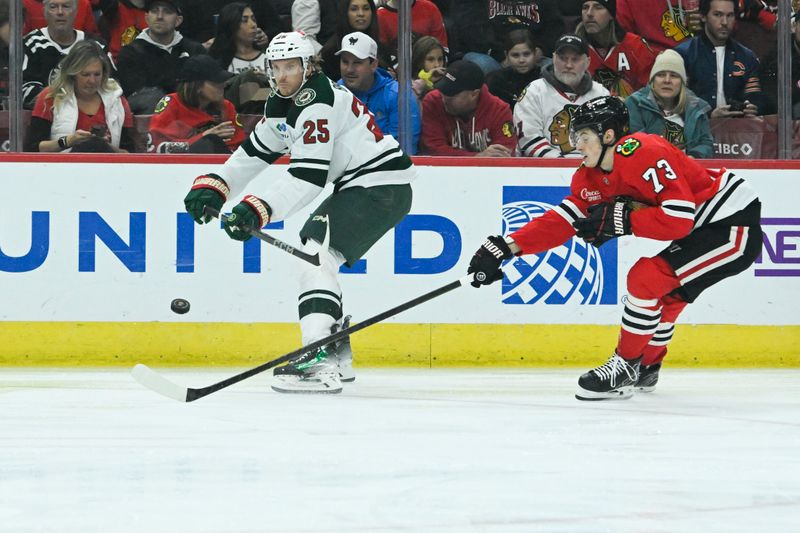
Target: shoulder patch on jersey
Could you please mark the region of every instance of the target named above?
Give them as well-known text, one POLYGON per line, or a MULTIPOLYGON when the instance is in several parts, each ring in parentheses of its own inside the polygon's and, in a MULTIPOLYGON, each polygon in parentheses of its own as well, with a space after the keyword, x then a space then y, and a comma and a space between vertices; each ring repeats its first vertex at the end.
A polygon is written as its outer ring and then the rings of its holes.
POLYGON ((507 121, 503 123, 502 128, 502 132, 505 137, 509 138, 513 136, 513 125, 511 121, 507 121))
POLYGON ((641 143, 638 139, 634 138, 628 138, 622 143, 618 144, 616 148, 616 152, 625 157, 631 156, 637 149, 641 147, 641 143))
POLYGON ((171 100, 171 96, 165 96, 160 100, 159 100, 154 109, 154 113, 158 114, 162 112, 166 109, 169 104, 171 100))
POLYGON ((521 102, 524 98, 527 92, 527 85, 521 92, 517 98, 517 102, 521 102))
POLYGON ((308 104, 314 100, 317 96, 315 90, 308 88, 304 88, 306 89, 301 90, 295 98, 295 105, 300 106, 304 106, 308 104))

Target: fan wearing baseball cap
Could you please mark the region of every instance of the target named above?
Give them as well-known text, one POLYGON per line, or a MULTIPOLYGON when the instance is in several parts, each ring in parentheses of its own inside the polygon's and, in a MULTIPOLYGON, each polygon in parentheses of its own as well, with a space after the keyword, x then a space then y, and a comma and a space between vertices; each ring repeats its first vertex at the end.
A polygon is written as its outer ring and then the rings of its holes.
POLYGON ((427 155, 495 157, 511 156, 517 141, 509 105, 501 99, 491 94, 484 82, 484 74, 479 66, 469 61, 461 60, 450 63, 444 76, 434 86, 434 90, 428 93, 423 100, 423 123, 422 144, 427 155))
POLYGON ((157 105, 150 123, 150 140, 147 151, 167 152, 216 153, 229 154, 245 140, 246 136, 237 116, 236 111, 232 103, 224 98, 224 84, 233 74, 221 68, 217 61, 206 54, 190 57, 184 64, 179 74, 177 91, 164 97, 157 105))
POLYGON ((581 21, 574 32, 588 43, 590 61, 589 72, 593 79, 608 89, 613 95, 625 98, 648 83, 650 70, 655 59, 655 53, 644 39, 632 32, 627 31, 615 20, 616 8, 616 0, 584 0, 582 4, 581 21))
MULTIPOLYGON (((339 60, 342 78, 337 82, 346 87, 367 106, 368 110, 375 116, 375 120, 382 132, 387 133, 398 139, 398 82, 385 70, 378 67, 378 45, 370 36, 361 32, 354 32, 344 36, 341 41, 341 49, 335 53, 339 60)), ((421 121, 416 99, 411 101, 412 141, 408 154, 415 155, 421 129, 421 121)))
POLYGON ((589 59, 589 46, 583 38, 574 34, 564 34, 555 43, 553 58, 553 63, 543 69, 541 78, 530 83, 523 93, 514 110, 514 122, 517 126, 519 138, 518 153, 527 157, 555 158, 560 157, 580 157, 571 142, 569 132, 573 113, 580 105, 596 97, 609 95, 608 90, 598 83, 592 80, 588 73, 589 59))

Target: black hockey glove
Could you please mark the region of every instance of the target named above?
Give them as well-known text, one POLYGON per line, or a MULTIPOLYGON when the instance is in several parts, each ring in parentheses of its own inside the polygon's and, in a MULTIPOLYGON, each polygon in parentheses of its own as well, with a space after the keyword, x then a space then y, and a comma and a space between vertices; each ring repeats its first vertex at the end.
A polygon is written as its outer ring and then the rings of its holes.
POLYGON ((198 224, 203 224, 209 222, 213 217, 204 213, 204 208, 207 206, 220 210, 226 200, 229 193, 229 189, 226 183, 219 176, 212 174, 197 177, 194 181, 190 191, 184 199, 186 210, 198 224))
POLYGON ((471 285, 477 288, 483 285, 489 285, 503 278, 503 273, 500 267, 504 260, 512 258, 513 254, 502 236, 489 236, 487 239, 475 253, 472 258, 468 270, 468 274, 474 274, 471 285))
POLYGON ((628 198, 618 197, 612 202, 606 202, 589 207, 587 217, 578 219, 573 223, 577 236, 597 247, 612 239, 632 233, 629 213, 633 210, 628 198))
POLYGON ((232 212, 223 223, 223 227, 227 234, 233 239, 241 241, 245 241, 251 238, 250 229, 260 230, 264 225, 268 224, 271 216, 271 210, 267 204, 262 200, 252 195, 246 195, 242 201, 233 208, 232 212))

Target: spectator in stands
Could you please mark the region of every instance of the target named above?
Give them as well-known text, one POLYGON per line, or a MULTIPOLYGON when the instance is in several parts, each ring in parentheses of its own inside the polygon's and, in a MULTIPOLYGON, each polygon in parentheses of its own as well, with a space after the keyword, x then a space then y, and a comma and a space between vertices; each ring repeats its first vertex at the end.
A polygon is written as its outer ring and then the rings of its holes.
POLYGON ((582 5, 581 20, 574 32, 588 42, 590 59, 589 72, 593 79, 608 89, 612 95, 624 98, 648 84, 650 71, 656 55, 646 42, 639 36, 622 28, 616 20, 616 0, 584 0, 582 5))
POLYGON ((490 93, 484 83, 484 74, 478 65, 461 59, 450 64, 444 77, 435 84, 435 89, 426 95, 423 101, 423 113, 422 146, 427 155, 454 156, 503 157, 511 156, 516 143, 511 111, 507 103, 490 93))
MULTIPOLYGON (((41 27, 45 27, 47 23, 44 12, 44 0, 23 0, 23 4, 25 9, 25 14, 23 26, 23 35, 41 27)), ((98 29, 92 9, 92 5, 89 0, 77 0, 77 10, 74 25, 75 29, 82 31, 90 35, 98 35, 98 29)))
MULTIPOLYGON (((411 31, 418 36, 429 35, 435 37, 446 49, 448 46, 448 39, 442 16, 435 4, 429 0, 413 0, 411 11, 411 31)), ((380 29, 379 34, 381 43, 389 49, 396 50, 398 30, 397 0, 386 0, 382 7, 378 7, 377 14, 380 29)))
POLYGON ((517 29, 509 33, 505 47, 505 62, 508 66, 492 72, 487 76, 487 85, 491 93, 508 103, 512 111, 523 91, 531 82, 541 77, 541 72, 537 62, 542 56, 542 49, 534 44, 531 34, 527 29, 517 29))
POLYGON ((201 44, 185 38, 177 29, 182 24, 182 5, 176 0, 148 0, 146 18, 148 28, 141 32, 131 44, 124 46, 120 52, 117 64, 120 82, 136 115, 152 113, 156 103, 165 95, 175 91, 177 84, 177 74, 188 57, 207 53, 201 44))
POLYGON ((25 146, 25 151, 42 152, 123 152, 133 150, 133 116, 117 82, 110 77, 111 67, 105 52, 92 41, 83 41, 75 44, 61 62, 60 68, 52 83, 39 94, 32 115, 25 146))
POLYGON ((552 65, 544 69, 541 78, 532 82, 524 91, 514 110, 514 120, 519 138, 518 153, 523 156, 548 158, 565 157, 582 157, 570 141, 570 126, 573 113, 582 104, 596 97, 609 95, 608 90, 598 83, 592 80, 588 72, 589 60, 589 45, 579 36, 572 34, 565 34, 556 42, 552 65))
POLYGON ((250 70, 257 70, 266 73, 265 59, 266 61, 265 47, 258 47, 254 45, 260 30, 252 8, 249 4, 242 2, 234 2, 223 7, 219 14, 216 33, 213 43, 209 49, 209 55, 218 60, 222 67, 235 74, 250 70))
POLYGON ((632 32, 644 38, 656 52, 671 48, 700 31, 702 25, 699 10, 689 11, 685 9, 688 0, 616 0, 616 19, 625 30, 632 32))
MULTIPOLYGON (((212 46, 224 7, 238 0, 195 0, 185 5, 184 20, 181 31, 185 37, 201 43, 208 49, 212 46)), ((270 39, 279 33, 289 29, 289 25, 284 23, 273 5, 277 0, 256 0, 249 3, 258 24, 258 29, 254 38, 254 46, 259 49, 265 49, 270 39)))
MULTIPOLYGON (((324 43, 320 53, 323 61, 322 66, 323 71, 331 80, 337 80, 341 78, 339 59, 336 54, 341 48, 342 39, 345 35, 355 32, 361 32, 367 34, 376 42, 380 43, 378 22, 374 0, 343 0, 338 3, 336 32, 324 43)), ((392 66, 388 54, 379 47, 379 66, 386 68, 392 66)))
MULTIPOLYGON (((791 88, 792 116, 794 120, 800 119, 800 11, 795 11, 792 17, 791 27, 793 34, 791 49, 791 88)), ((779 61, 776 49, 764 62, 764 71, 762 79, 764 85, 765 105, 764 114, 777 114, 777 94, 778 90, 777 79, 779 61)))
MULTIPOLYGON (((76 13, 76 0, 44 0, 46 27, 37 29, 27 34, 23 40, 23 108, 32 109, 38 95, 50 82, 55 75, 59 62, 70 50, 77 43, 89 37, 83 31, 74 29, 73 23, 76 13)), ((99 48, 103 45, 96 43, 99 48)))
POLYGON ((224 84, 233 75, 220 67, 216 60, 207 55, 195 55, 186 60, 179 75, 177 91, 164 97, 157 105, 149 126, 150 137, 147 151, 162 153, 173 153, 177 152, 230 154, 245 140, 246 135, 239 121, 233 104, 224 98, 224 84))
POLYGON ((140 32, 147 27, 146 16, 150 3, 146 0, 101 0, 99 6, 102 14, 100 20, 101 34, 108 40, 110 53, 115 62, 122 47, 133 42, 140 32))
POLYGON ((673 50, 667 50, 660 53, 652 67, 649 84, 628 97, 625 102, 630 114, 630 129, 632 133, 641 131, 662 136, 687 154, 696 158, 709 158, 713 156, 713 142, 708 115, 711 106, 696 96, 686 85, 686 71, 682 57, 673 50))
POLYGON ((444 75, 446 71, 446 52, 443 46, 434 36, 422 36, 415 40, 412 49, 412 87, 420 104, 424 97, 444 75))
MULTIPOLYGON (((364 103, 375 118, 376 123, 382 132, 398 138, 398 82, 386 71, 378 66, 378 45, 372 38, 362 32, 354 32, 343 37, 340 50, 337 54, 340 59, 342 78, 339 83, 345 86, 360 100, 364 103)), ((411 101, 412 141, 408 154, 412 155, 416 153, 421 127, 420 117, 416 101, 411 101)))
POLYGON ((752 117, 758 115, 763 103, 759 74, 760 64, 753 52, 730 37, 734 27, 738 5, 736 0, 701 0, 700 7, 704 28, 701 34, 680 44, 675 50, 681 54, 687 67, 689 86, 697 95, 708 103, 712 109, 711 117, 752 117), (724 54, 721 58, 716 55, 724 54))
POLYGON ((506 36, 514 29, 528 29, 532 34, 533 40, 540 46, 547 57, 551 55, 554 42, 564 31, 564 23, 556 0, 459 0, 454 15, 454 32, 458 39, 454 45, 456 56, 475 62, 487 73, 500 68, 504 57, 504 48, 506 36))
POLYGON ((516 29, 528 29, 532 34, 534 39, 542 48, 544 53, 548 55, 552 53, 555 42, 564 31, 563 19, 558 6, 558 0, 492 0, 486 1, 493 39, 491 43, 491 55, 498 61, 502 61, 504 53, 504 41, 509 32, 516 29))
POLYGON ((306 36, 310 37, 316 53, 321 53, 322 43, 326 43, 335 33, 337 25, 337 0, 295 0, 291 9, 293 30, 303 32, 306 36))

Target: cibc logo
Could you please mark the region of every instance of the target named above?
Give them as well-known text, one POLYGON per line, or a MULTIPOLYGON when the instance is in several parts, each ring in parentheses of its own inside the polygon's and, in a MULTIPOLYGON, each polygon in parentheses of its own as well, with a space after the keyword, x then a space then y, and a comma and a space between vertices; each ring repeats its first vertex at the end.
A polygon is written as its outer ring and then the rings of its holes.
POLYGON ((763 231, 763 248, 761 256, 756 259, 754 273, 758 277, 800 277, 800 218, 763 218, 761 222, 763 231))

